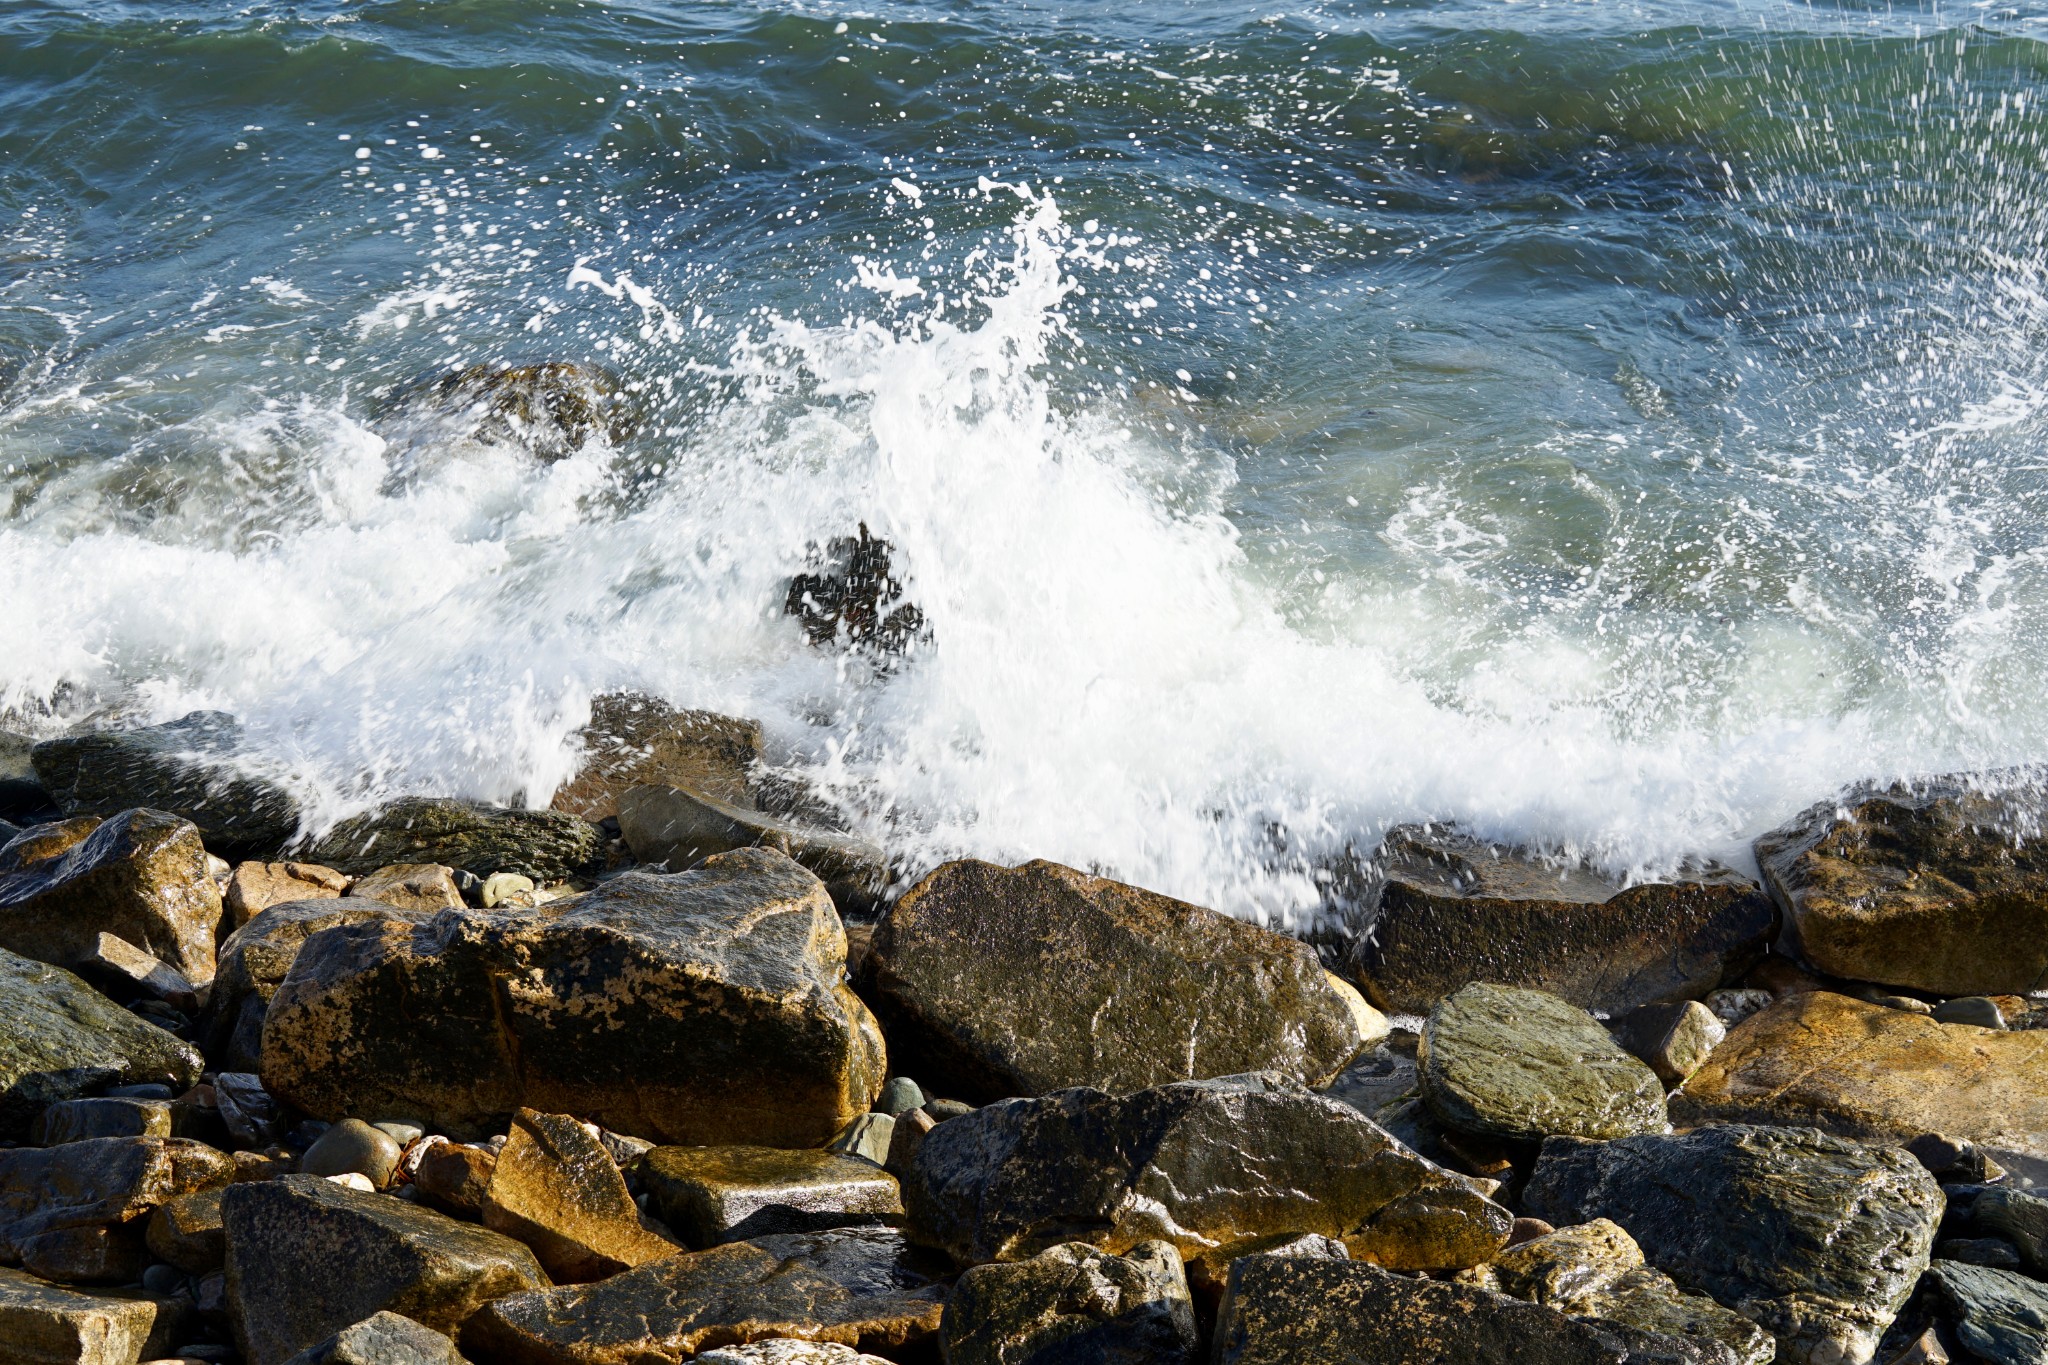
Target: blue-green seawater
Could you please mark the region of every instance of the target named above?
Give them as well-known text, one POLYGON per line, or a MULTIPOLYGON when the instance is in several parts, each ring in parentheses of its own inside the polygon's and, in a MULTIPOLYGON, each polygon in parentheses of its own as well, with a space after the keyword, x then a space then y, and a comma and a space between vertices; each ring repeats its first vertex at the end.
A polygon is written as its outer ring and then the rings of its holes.
POLYGON ((1246 914, 1298 916, 1319 899, 1315 866, 1400 820, 1446 819, 1645 873, 1694 853, 1738 857, 1747 839, 1845 782, 2048 759, 2048 4, 1796 4, 1773 0, 1415 0, 1394 4, 788 4, 423 0, 225 4, 12 0, 0 8, 0 706, 16 729, 227 708, 325 821, 397 790, 540 801, 567 774, 591 695, 623 686, 763 720, 773 759, 916 867, 959 853, 1082 864, 1246 914), (553 460, 527 442, 438 419, 404 395, 450 368, 570 360, 619 376, 646 414, 637 432, 553 460), (887 540, 931 639, 894 667, 811 647, 781 603, 809 548, 865 524, 887 540))

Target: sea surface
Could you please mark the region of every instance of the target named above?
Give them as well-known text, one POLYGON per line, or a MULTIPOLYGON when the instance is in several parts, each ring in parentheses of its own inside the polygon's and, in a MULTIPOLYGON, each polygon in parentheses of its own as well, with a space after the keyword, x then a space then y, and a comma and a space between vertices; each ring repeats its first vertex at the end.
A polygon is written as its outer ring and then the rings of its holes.
POLYGON ((917 868, 951 855, 1060 859, 1251 916, 1297 922, 1327 895, 1316 870, 1403 820, 1450 820, 1643 877, 1697 854, 1741 860, 1748 839, 1849 782, 2048 759, 2048 5, 1706 0, 1410 0, 1406 3, 578 3, 573 0, 9 0, 0 6, 0 711, 14 728, 231 710, 324 823, 397 791, 541 802, 569 772, 592 695, 621 687, 762 720, 774 761, 917 868), (633 432, 563 451, 435 410, 420 385, 467 365, 573 361, 617 377, 642 415, 633 432), (783 608, 789 576, 865 524, 929 630, 904 658, 814 647, 783 608))

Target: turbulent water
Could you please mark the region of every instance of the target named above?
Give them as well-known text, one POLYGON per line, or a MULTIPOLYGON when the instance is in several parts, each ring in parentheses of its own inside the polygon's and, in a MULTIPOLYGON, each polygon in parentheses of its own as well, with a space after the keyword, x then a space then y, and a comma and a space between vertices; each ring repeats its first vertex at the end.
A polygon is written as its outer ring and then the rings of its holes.
POLYGON ((908 859, 1054 857, 1250 915, 1296 917, 1318 902, 1315 867, 1400 820, 1439 817, 1645 873, 1692 853, 1722 854, 1846 781, 2048 759, 2048 4, 1796 4, 1767 0, 1425 0, 1373 5, 573 3, 569 0, 298 0, 256 4, 14 0, 0 7, 0 705, 18 726, 233 710, 326 821, 396 790, 539 801, 569 773, 592 695, 624 687, 763 720, 774 759, 908 859), (559 454, 409 400, 423 380, 472 364, 561 360, 617 375, 643 414, 633 434, 559 454), (895 665, 812 646, 782 605, 813 548, 865 525, 883 539, 930 636, 895 665))

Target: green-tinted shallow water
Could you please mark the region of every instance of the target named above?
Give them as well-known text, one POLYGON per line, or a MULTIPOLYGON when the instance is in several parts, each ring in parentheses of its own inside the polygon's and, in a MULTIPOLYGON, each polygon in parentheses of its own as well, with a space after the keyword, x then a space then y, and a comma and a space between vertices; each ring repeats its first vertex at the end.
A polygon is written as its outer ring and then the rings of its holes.
POLYGON ((2047 6, 1533 3, 793 7, 500 1, 222 6, 13 2, 0 13, 0 699, 28 717, 115 701, 161 717, 206 704, 239 712, 329 817, 391 789, 530 796, 560 779, 591 692, 624 685, 764 718, 777 750, 863 825, 918 855, 1054 856, 1247 912, 1312 904, 1314 858, 1405 818, 1453 818, 1640 868, 1741 843, 1844 781, 2048 757, 2048 275, 2047 6), (548 463, 514 441, 471 440, 402 397, 423 378, 482 360, 599 364, 635 386, 648 417, 632 437, 548 463), (866 524, 894 543, 933 643, 887 675, 811 650, 779 605, 807 546, 866 524))

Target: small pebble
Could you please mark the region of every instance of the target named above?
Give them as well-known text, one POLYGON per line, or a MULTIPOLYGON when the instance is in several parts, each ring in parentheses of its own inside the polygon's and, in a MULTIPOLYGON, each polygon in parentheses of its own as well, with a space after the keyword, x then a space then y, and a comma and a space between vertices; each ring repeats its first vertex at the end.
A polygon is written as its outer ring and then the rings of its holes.
POLYGON ((917 1083, 909 1078, 898 1076, 887 1080, 873 1109, 877 1113, 892 1116, 923 1107, 926 1102, 926 1098, 917 1083))
POLYGON ((379 1120, 370 1125, 389 1136, 402 1148, 422 1138, 425 1130, 422 1124, 408 1120, 379 1120))
POLYGON ((536 890, 536 883, 530 878, 516 873, 498 872, 484 880, 479 891, 479 898, 484 908, 493 908, 522 895, 529 895, 536 890))
POLYGON ((388 1184, 401 1158, 401 1148, 389 1135, 358 1119, 350 1118, 333 1125, 306 1151, 299 1164, 303 1173, 331 1177, 352 1173, 366 1178, 373 1189, 388 1184))
POLYGON ((354 1190, 366 1193, 376 1193, 376 1186, 365 1176, 356 1172, 346 1172, 323 1177, 332 1182, 354 1190))
POLYGON ((1982 996, 1966 996, 1947 1000, 1932 1011, 1935 1021, 1947 1024, 1962 1024, 2002 1031, 2006 1029, 2006 1022, 1997 1002, 1982 996))
POLYGON ((1726 1025, 1732 1027, 1771 1004, 1773 998, 1767 991, 1752 989, 1721 989, 1709 994, 1703 1003, 1726 1025))

